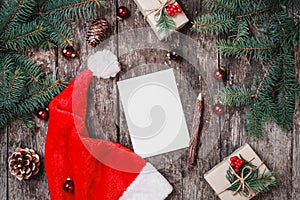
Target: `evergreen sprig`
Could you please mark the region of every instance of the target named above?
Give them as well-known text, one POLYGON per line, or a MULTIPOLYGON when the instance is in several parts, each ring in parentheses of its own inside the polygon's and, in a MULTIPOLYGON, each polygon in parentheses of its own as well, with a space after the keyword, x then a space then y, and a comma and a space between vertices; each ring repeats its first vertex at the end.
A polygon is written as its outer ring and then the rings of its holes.
POLYGON ((71 29, 66 20, 78 20, 84 17, 90 17, 95 16, 97 9, 105 6, 104 1, 96 0, 66 0, 62 1, 48 0, 17 0, 4 2, 0 9, 0 81, 1 85, 0 92, 0 127, 5 126, 11 119, 18 118, 31 127, 35 124, 31 119, 30 114, 41 108, 46 107, 51 99, 55 97, 68 84, 63 80, 59 80, 54 77, 46 77, 45 73, 41 70, 41 67, 26 56, 17 51, 24 50, 33 47, 37 47, 45 49, 51 49, 57 47, 65 47, 69 45, 73 45, 74 37, 71 29))
POLYGON ((176 30, 175 25, 175 23, 171 16, 170 17, 165 9, 162 10, 162 11, 155 14, 155 17, 159 17, 158 21, 157 22, 156 26, 158 29, 158 34, 164 34, 166 39, 169 40, 171 39, 171 32, 175 30, 176 30))
POLYGON ((258 166, 253 165, 251 161, 249 161, 245 160, 240 154, 240 159, 244 161, 244 163, 242 167, 239 171, 240 172, 236 173, 235 173, 232 167, 229 167, 229 168, 226 173, 226 177, 227 179, 230 183, 231 185, 225 190, 236 192, 241 195, 243 195, 243 192, 247 195, 251 194, 251 191, 255 192, 256 194, 269 191, 271 186, 275 186, 276 184, 276 180, 274 177, 274 172, 270 172, 265 170, 261 173, 258 167, 258 166), (245 180, 245 184, 246 184, 251 188, 244 187, 244 192, 242 187, 239 186, 242 184, 237 178, 236 174, 240 177, 243 175, 241 173, 244 173, 243 177, 246 177, 249 173, 249 175, 245 180), (246 168, 248 167, 252 169, 251 175, 250 173, 250 169, 246 168))
POLYGON ((258 75, 255 88, 238 87, 234 86, 225 88, 221 100, 224 104, 236 106, 245 106, 249 109, 245 117, 247 121, 246 127, 251 137, 262 138, 264 130, 263 126, 265 122, 273 121, 277 123, 283 131, 291 130, 293 126, 293 119, 295 111, 295 105, 296 99, 300 97, 300 84, 296 82, 295 63, 293 56, 294 49, 300 44, 300 23, 299 15, 295 15, 299 10, 299 3, 295 0, 274 0, 258 1, 252 0, 246 1, 234 0, 230 1, 222 0, 205 0, 204 3, 213 13, 195 19, 193 29, 199 32, 204 33, 222 34, 215 47, 217 48, 219 53, 223 55, 238 58, 244 57, 258 61, 263 63, 263 73, 258 75), (289 12, 293 8, 293 12, 289 12))

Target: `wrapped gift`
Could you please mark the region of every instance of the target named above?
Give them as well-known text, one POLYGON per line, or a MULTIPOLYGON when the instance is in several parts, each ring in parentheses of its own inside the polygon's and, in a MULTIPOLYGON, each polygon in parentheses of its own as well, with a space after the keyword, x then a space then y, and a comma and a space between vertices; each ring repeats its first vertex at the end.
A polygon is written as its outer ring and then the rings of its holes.
POLYGON ((275 181, 274 174, 268 170, 268 169, 258 156, 248 144, 246 144, 237 150, 223 161, 216 166, 204 175, 204 177, 206 180, 214 190, 221 200, 247 200, 252 198, 261 192, 269 190, 269 186, 275 185, 275 181))
MULTIPOLYGON (((159 39, 162 40, 166 38, 166 34, 164 33, 159 33, 159 28, 157 27, 158 19, 159 14, 164 11, 169 4, 175 4, 176 6, 177 2, 174 0, 134 0, 140 10, 152 28, 159 39)), ((174 27, 177 31, 181 28, 189 21, 184 12, 180 12, 171 17, 174 22, 175 27, 174 27)))

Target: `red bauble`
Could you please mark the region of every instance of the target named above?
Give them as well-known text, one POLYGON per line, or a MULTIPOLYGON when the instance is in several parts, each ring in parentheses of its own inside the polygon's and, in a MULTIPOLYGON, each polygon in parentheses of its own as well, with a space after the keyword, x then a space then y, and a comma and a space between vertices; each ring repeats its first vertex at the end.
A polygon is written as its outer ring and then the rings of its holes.
POLYGON ((215 103, 213 110, 215 114, 220 115, 224 114, 225 110, 222 104, 218 103, 216 105, 215 103))
POLYGON ((44 120, 48 120, 49 116, 49 112, 47 107, 46 109, 42 109, 38 110, 37 115, 38 118, 44 120))
POLYGON ((221 67, 218 68, 214 73, 214 77, 218 80, 225 80, 226 78, 226 72, 225 68, 221 66, 221 67))
POLYGON ((74 182, 71 178, 67 178, 63 185, 63 189, 65 192, 74 193, 74 182))
POLYGON ((62 49, 62 55, 66 58, 75 58, 76 57, 76 53, 73 47, 71 46, 67 46, 67 47, 62 49))
POLYGON ((119 8, 118 6, 117 13, 117 17, 118 15, 117 19, 120 20, 126 19, 130 17, 130 11, 124 6, 120 6, 119 8))
POLYGON ((178 61, 182 59, 182 58, 179 53, 175 50, 174 50, 170 52, 169 51, 166 55, 166 58, 169 60, 174 60, 178 61))

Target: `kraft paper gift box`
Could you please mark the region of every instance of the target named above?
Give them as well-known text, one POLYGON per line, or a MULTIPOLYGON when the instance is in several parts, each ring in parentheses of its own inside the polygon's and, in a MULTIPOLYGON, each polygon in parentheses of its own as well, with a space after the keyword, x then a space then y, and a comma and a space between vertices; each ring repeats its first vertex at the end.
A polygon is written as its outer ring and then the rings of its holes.
POLYGON ((222 162, 217 165, 212 169, 205 174, 204 177, 205 179, 213 189, 218 197, 222 200, 248 200, 254 197, 249 198, 239 194, 233 195, 233 191, 225 190, 230 186, 231 186, 230 182, 227 180, 226 175, 228 168, 229 170, 230 162, 230 157, 237 156, 241 155, 245 160, 250 161, 254 165, 258 167, 260 173, 269 172, 268 168, 266 166, 254 151, 248 144, 245 144, 245 145, 241 147, 235 151, 229 156, 225 158, 222 162))
MULTIPOLYGON (((166 35, 164 33, 160 34, 158 32, 158 28, 156 27, 157 21, 156 17, 155 19, 155 14, 158 12, 152 12, 150 11, 155 10, 161 7, 161 2, 164 3, 168 0, 134 0, 137 5, 137 6, 144 16, 147 16, 146 19, 155 33, 159 39, 160 40, 161 40, 165 39, 166 35)), ((178 30, 184 26, 189 20, 186 16, 184 12, 180 13, 178 13, 173 17, 172 18, 175 24, 176 31, 177 30, 178 30)), ((176 1, 173 2, 177 3, 176 1)))

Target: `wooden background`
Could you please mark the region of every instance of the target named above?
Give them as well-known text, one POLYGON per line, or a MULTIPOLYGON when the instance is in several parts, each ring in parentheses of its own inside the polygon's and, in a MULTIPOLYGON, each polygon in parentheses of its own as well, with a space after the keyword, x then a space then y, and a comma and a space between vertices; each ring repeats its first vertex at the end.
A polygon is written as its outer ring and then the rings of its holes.
MULTIPOLYGON (((283 133, 275 124, 266 124, 265 139, 257 141, 250 141, 244 128, 245 123, 243 116, 246 112, 244 108, 226 108, 226 115, 218 116, 212 113, 212 105, 215 100, 211 92, 217 92, 223 83, 213 80, 212 73, 220 65, 227 66, 229 73, 233 75, 234 84, 252 86, 258 67, 252 66, 245 60, 238 61, 221 58, 212 47, 215 43, 216 37, 191 32, 189 24, 180 31, 193 39, 194 43, 203 50, 195 55, 199 59, 198 66, 192 66, 188 61, 174 62, 170 65, 174 71, 189 130, 191 129, 195 97, 201 91, 205 97, 205 109, 203 133, 206 134, 199 152, 196 167, 187 167, 186 160, 187 149, 177 151, 148 159, 169 181, 175 189, 168 199, 176 200, 217 199, 213 191, 203 178, 203 174, 210 169, 237 148, 246 143, 251 145, 270 169, 275 171, 278 184, 269 192, 254 198, 258 200, 300 200, 300 117, 299 100, 297 104, 293 131, 283 133), (217 91, 211 91, 212 87, 217 91)), ((96 49, 108 48, 118 55, 123 68, 126 73, 122 73, 115 79, 104 80, 94 79, 90 87, 90 100, 88 116, 90 120, 89 127, 99 127, 92 135, 106 138, 110 140, 119 142, 127 147, 132 148, 124 114, 116 85, 116 81, 167 68, 159 66, 155 68, 148 66, 139 66, 151 63, 163 64, 166 51, 157 48, 136 50, 120 55, 121 51, 127 48, 127 38, 116 34, 136 28, 148 27, 148 25, 132 0, 108 0, 108 9, 99 11, 99 15, 108 19, 111 26, 110 34, 116 36, 96 49), (119 22, 115 20, 116 8, 120 5, 126 5, 131 11, 131 17, 124 21, 119 22)), ((9 199, 20 200, 27 199, 34 200, 49 199, 49 192, 47 186, 47 180, 43 166, 39 174, 28 181, 19 181, 8 173, 7 159, 18 146, 34 148, 43 158, 44 152, 44 144, 47 132, 47 122, 35 118, 38 126, 34 129, 29 129, 16 120, 0 130, 1 155, 0 160, 0 199, 9 199)), ((79 57, 74 60, 68 60, 62 57, 60 50, 55 50, 48 52, 40 51, 34 49, 25 53, 39 63, 47 72, 49 76, 56 74, 68 80, 72 80, 84 67, 87 58, 93 50, 85 42, 86 30, 91 20, 71 23, 75 36, 75 44, 79 57)), ((189 1, 180 1, 188 17, 192 19, 207 12, 202 6, 201 0, 191 0, 189 1)), ((171 44, 166 44, 171 48, 186 45, 184 41, 175 38, 171 44)), ((295 54, 297 61, 297 78, 300 82, 299 48, 295 54)), ((150 32, 146 37, 154 42, 152 44, 160 44, 150 32)), ((193 52, 193 46, 187 46, 185 53, 193 52)), ((137 46, 146 42, 142 40, 136 40, 137 46)))

